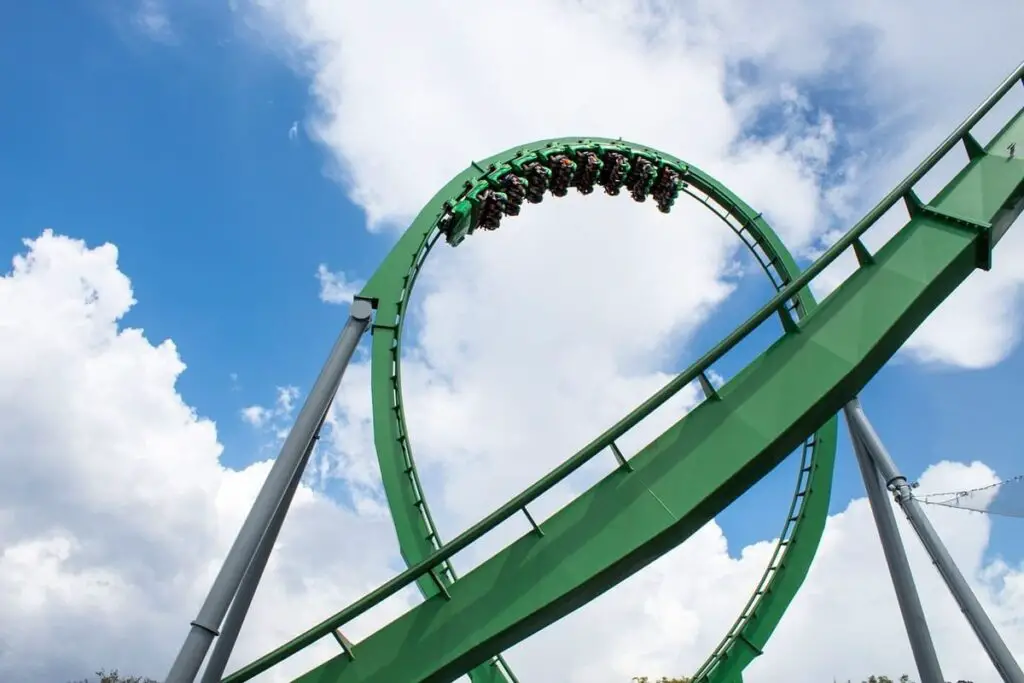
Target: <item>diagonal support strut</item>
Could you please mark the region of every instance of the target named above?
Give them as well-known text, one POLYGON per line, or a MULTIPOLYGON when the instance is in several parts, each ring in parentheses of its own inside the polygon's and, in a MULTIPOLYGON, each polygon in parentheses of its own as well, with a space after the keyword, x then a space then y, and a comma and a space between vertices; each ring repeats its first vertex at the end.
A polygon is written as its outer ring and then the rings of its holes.
POLYGON ((848 421, 860 440, 864 451, 871 460, 876 471, 886 482, 888 487, 893 493, 895 502, 900 506, 984 649, 1001 677, 1007 683, 1024 683, 1024 673, 996 629, 935 531, 917 499, 913 497, 906 477, 900 473, 887 450, 868 420, 858 399, 854 398, 844 409, 848 421))
POLYGON ((852 402, 843 408, 853 448, 863 478, 867 495, 908 637, 921 683, 945 683, 929 629, 892 508, 886 496, 886 489, 871 457, 859 424, 850 417, 852 402))
MULTIPOLYGON (((348 320, 303 405, 268 476, 226 557, 200 610, 165 679, 165 683, 193 683, 229 608, 236 598, 243 583, 251 583, 250 589, 254 592, 269 553, 260 553, 260 546, 265 540, 272 548, 275 532, 274 516, 280 512, 282 519, 287 510, 287 491, 295 477, 301 477, 301 466, 321 420, 327 411, 356 348, 372 317, 372 308, 369 302, 359 299, 352 303, 348 320)), ((226 634, 230 640, 236 638, 242 619, 232 619, 233 634, 226 634)), ((243 617, 246 607, 239 604, 239 615, 243 617)))

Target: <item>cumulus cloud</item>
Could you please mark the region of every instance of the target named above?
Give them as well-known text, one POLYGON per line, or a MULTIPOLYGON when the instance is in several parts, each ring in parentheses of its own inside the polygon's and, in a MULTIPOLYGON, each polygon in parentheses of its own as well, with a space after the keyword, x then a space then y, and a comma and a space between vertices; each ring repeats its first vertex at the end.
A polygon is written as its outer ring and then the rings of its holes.
POLYGON ((275 400, 272 406, 252 405, 243 408, 239 413, 244 422, 259 430, 268 430, 273 434, 275 442, 283 442, 291 423, 296 401, 299 397, 299 391, 297 387, 291 386, 277 387, 275 400))
POLYGON ((355 294, 362 288, 364 283, 356 279, 351 279, 343 271, 330 271, 325 264, 320 264, 317 269, 316 276, 320 286, 319 296, 322 301, 329 303, 350 303, 355 294))
MULTIPOLYGON (((188 406, 174 386, 185 366, 169 340, 154 344, 141 332, 118 323, 134 301, 129 280, 117 267, 117 251, 111 244, 94 248, 48 232, 30 242, 0 283, 0 307, 6 324, 0 328, 0 428, 5 446, 0 452, 0 596, 9 616, 0 625, 0 678, 35 683, 69 680, 106 665, 161 676, 270 466, 263 461, 238 472, 221 466, 215 426, 188 406)), ((524 680, 623 681, 638 673, 689 672, 725 630, 766 561, 771 542, 756 543, 731 557, 720 528, 710 523, 683 546, 587 607, 513 649, 509 656, 524 680)), ((793 680, 797 663, 808 680, 907 669, 909 661, 865 501, 857 500, 830 520, 821 553, 806 587, 756 670, 765 680, 793 680), (845 615, 830 631, 819 628, 824 615, 845 615)), ((379 507, 342 504, 304 487, 298 496, 242 636, 232 667, 269 649, 381 583, 397 565, 392 533, 379 507)), ((1015 651, 1024 650, 1024 634, 1014 616, 1022 609, 1021 568, 986 559, 989 518, 938 509, 933 520, 1015 651)), ((948 673, 978 681, 996 680, 913 540, 909 546, 948 673)), ((356 447, 353 460, 369 454, 365 365, 356 365, 336 405, 335 436, 356 447)), ((922 488, 936 490, 985 485, 996 479, 986 466, 945 463, 932 468, 922 479, 922 488)), ((415 600, 407 591, 346 631, 356 642, 415 600)), ((330 641, 274 671, 266 680, 282 681, 335 652, 330 641)))
MULTIPOLYGON (((685 5, 645 1, 395 4, 385 6, 317 1, 253 0, 245 10, 247 19, 310 76, 316 107, 308 128, 334 157, 329 170, 367 213, 373 232, 404 227, 426 199, 468 162, 526 141, 564 135, 620 136, 665 149, 713 173, 766 215, 792 249, 805 256, 819 250, 917 163, 1016 61, 1014 29, 1005 22, 1022 9, 1008 0, 984 2, 977 10, 947 2, 838 8, 802 0, 771 8, 745 0, 685 5), (894 29, 913 24, 909 15, 927 14, 928 34, 894 29), (364 27, 388 26, 387 43, 364 27), (932 49, 936 35, 951 35, 941 51, 932 49)), ((425 270, 409 308, 412 323, 403 367, 411 434, 433 508, 449 538, 578 447, 665 380, 665 372, 697 354, 694 332, 744 281, 745 267, 732 238, 702 212, 683 205, 667 218, 617 199, 569 197, 529 210, 494 234, 476 236, 454 251, 442 247, 425 270)), ((657 652, 679 652, 686 600, 656 600, 666 613, 648 615, 640 577, 601 600, 622 610, 571 618, 522 646, 524 668, 557 662, 560 680, 610 680, 657 652), (635 642, 611 635, 580 637, 594 624, 650 623, 650 635, 635 642), (613 667, 606 656, 583 662, 594 650, 622 652, 643 645, 613 667), (589 642, 586 656, 569 643, 589 642)), ((957 305, 955 298, 907 347, 908 357, 975 368, 995 364, 1010 351, 1018 326, 1012 302, 1000 308, 957 305), (979 330, 969 339, 955 330, 979 330)), ((320 464, 379 508, 365 390, 353 383, 342 389, 333 420, 334 449, 320 464)), ((973 277, 1003 302, 1011 302, 1019 285, 1012 257, 998 274, 973 277)), ((738 605, 721 604, 690 619, 717 636, 738 605)), ((596 466, 547 501, 549 512, 605 472, 596 466)), ((648 435, 693 404, 691 392, 650 420, 648 435)), ((711 643, 709 639, 672 662, 686 670, 711 643)), ((835 654, 826 637, 813 634, 822 663, 835 654)), ((845 276, 840 263, 818 287, 826 292, 845 276)), ((684 560, 665 560, 669 575, 686 571, 684 560)), ((717 600, 743 599, 723 586, 717 600)), ((883 241, 887 225, 881 225, 870 239, 883 241)), ((870 536, 869 527, 859 527, 858 544, 870 536)), ((856 656, 875 651, 866 643, 856 656)))
MULTIPOLYGON (((573 134, 619 135, 671 151, 719 177, 765 215, 794 249, 812 250, 916 161, 1013 61, 1019 5, 1009 0, 867 5, 835 12, 809 0, 768 7, 749 0, 685 5, 642 1, 401 4, 260 0, 238 9, 279 48, 309 66, 317 108, 309 130, 333 154, 331 169, 380 232, 400 227, 438 187, 470 160, 528 140, 573 134), (822 90, 841 73, 845 94, 822 90), (495 47, 522 45, 511 57, 495 47), (882 135, 904 130, 898 144, 882 135)), ((3 469, 15 475, 0 482, 0 596, 17 611, 0 629, 0 674, 29 683, 67 679, 110 664, 161 676, 267 468, 266 462, 238 472, 221 467, 214 425, 198 416, 174 389, 184 366, 171 342, 154 343, 117 323, 133 302, 128 279, 116 269, 116 251, 47 234, 32 243, 0 286, 3 315, 3 469)), ((696 349, 695 330, 745 281, 734 241, 708 214, 685 204, 669 218, 621 199, 572 197, 532 209, 494 235, 478 235, 456 250, 439 249, 414 297, 404 376, 416 453, 445 536, 450 537, 557 462, 660 385, 696 349)), ((768 541, 730 555, 720 529, 711 523, 683 546, 590 605, 514 649, 509 658, 525 680, 623 681, 634 675, 690 672, 727 628, 767 560, 768 541)), ((381 582, 398 565, 373 458, 365 363, 351 368, 330 420, 329 446, 315 464, 324 477, 346 483, 343 503, 303 488, 242 637, 235 663, 270 648, 381 582)), ((823 679, 911 667, 865 503, 859 499, 830 520, 815 572, 755 671, 768 680, 823 679), (821 621, 840 612, 844 622, 822 630, 821 621)), ((940 510, 935 521, 1016 651, 1022 653, 1020 569, 984 559, 989 531, 987 518, 940 510)), ((949 676, 996 681, 914 544, 910 544, 949 676)), ((917 352, 967 366, 998 362, 1015 337, 996 333, 982 361, 944 329, 918 339, 917 352)), ((944 464, 925 476, 938 489, 993 481, 986 467, 944 464)), ((321 299, 347 300, 359 285, 320 266, 321 299)), ((544 515, 606 471, 599 463, 548 499, 544 515)), ((693 404, 691 389, 645 424, 648 435, 693 404)), ((411 602, 406 593, 349 634, 356 640, 411 602)), ((332 652, 329 644, 270 677, 277 681, 332 652)), ((460 566, 476 562, 516 528, 477 548, 460 566)), ((1003 319, 960 318, 959 326, 1005 323, 1003 319)), ((1002 297, 1020 282, 994 286, 1002 297)), ((642 446, 643 432, 623 447, 642 446)))
MULTIPOLYGON (((782 13, 745 2, 699 3, 682 8, 658 2, 528 2, 503 5, 407 3, 387 8, 360 4, 253 0, 246 17, 284 50, 301 53, 317 102, 310 130, 328 149, 351 197, 367 210, 371 230, 400 226, 466 161, 527 140, 570 134, 620 135, 668 149, 716 174, 765 214, 794 250, 811 253, 913 165, 984 91, 983 76, 996 80, 1014 57, 1012 29, 1002 40, 979 32, 951 44, 941 59, 920 60, 890 28, 899 11, 876 3, 867 10, 824 11, 815 3, 793 0, 782 13), (492 47, 529 34, 531 48, 497 60, 492 47), (363 26, 388 25, 393 51, 363 26)), ((569 450, 663 379, 658 373, 693 353, 693 332, 738 285, 736 241, 705 213, 686 204, 668 218, 632 207, 623 199, 569 197, 528 211, 496 234, 477 237, 453 252, 442 247, 423 275, 411 308, 417 336, 408 354, 407 381, 420 373, 424 392, 410 391, 410 415, 421 461, 438 464, 433 478, 440 491, 480 491, 481 502, 497 490, 464 485, 481 472, 498 472, 509 492, 551 464, 546 452, 569 450)), ((998 274, 980 274, 907 345, 910 356, 976 368, 1005 358, 1015 338, 1019 260, 1008 256, 998 274), (977 288, 997 305, 978 306, 977 288)), ((1021 10, 1006 1, 985 3, 979 12, 920 5, 944 31, 961 35, 968 16, 986 18, 1021 10)), ((483 511, 453 497, 448 502, 462 509, 458 526, 483 511)), ((846 274, 843 262, 819 285, 825 292, 846 274)), ((879 243, 887 227, 883 224, 869 237, 879 243)))
MULTIPOLYGON (((184 631, 269 467, 265 461, 240 472, 223 469, 214 425, 185 404, 174 385, 184 366, 171 340, 153 345, 139 329, 120 328, 118 322, 134 303, 129 279, 117 269, 117 250, 111 244, 89 249, 81 242, 47 232, 27 245, 0 282, 0 306, 5 323, 0 329, 0 401, 5 417, 0 422, 0 598, 6 609, 0 625, 0 679, 30 683, 72 680, 108 666, 162 676, 184 631)), ((300 616, 288 616, 286 604, 309 605, 320 617, 384 579, 393 551, 385 521, 352 523, 353 513, 303 489, 280 541, 292 551, 275 557, 242 646, 250 656, 308 625, 311 613, 299 606, 300 616), (321 545, 332 528, 349 528, 352 542, 377 538, 358 558, 347 558, 340 547, 321 545), (304 565, 312 560, 324 568, 310 573, 304 565)))
MULTIPOLYGON (((372 229, 403 224, 437 188, 468 161, 529 140, 572 134, 620 135, 672 151, 714 173, 770 219, 791 248, 806 254, 837 234, 920 160, 1018 59, 1012 27, 1024 21, 1024 8, 1010 0, 989 0, 968 8, 955 3, 866 4, 838 7, 800 0, 769 9, 748 0, 673 5, 654 1, 580 2, 529 2, 498 6, 453 2, 430 7, 417 2, 384 7, 314 1, 251 0, 246 17, 288 51, 299 50, 311 76, 317 107, 310 130, 335 156, 331 171, 344 181, 351 197, 366 209, 372 229), (492 47, 522 35, 534 36, 529 50, 516 50, 514 59, 495 59, 492 47), (392 40, 407 49, 390 50, 365 25, 388 25, 392 40), (950 34, 943 50, 928 49, 936 36, 950 34), (892 28, 923 23, 929 28, 908 33, 892 28)), ((1024 262, 1008 253, 996 274, 978 274, 908 346, 911 357, 967 367, 986 367, 1007 356, 1021 325, 1015 308, 1024 262), (964 339, 957 330, 984 330, 964 339)), ((572 215, 606 243, 622 233, 609 217, 581 210, 572 215)), ((851 259, 818 284, 826 292, 849 272, 851 259)), ((533 271, 534 259, 564 258, 562 252, 519 260, 524 271, 533 271)), ((712 266, 720 272, 735 241, 727 243, 712 266)), ((882 225, 867 239, 879 244, 891 233, 882 225)), ((660 262, 668 263, 676 253, 662 249, 660 262)), ((588 253, 575 240, 574 255, 588 253)), ((548 215, 546 226, 563 223, 548 215)))

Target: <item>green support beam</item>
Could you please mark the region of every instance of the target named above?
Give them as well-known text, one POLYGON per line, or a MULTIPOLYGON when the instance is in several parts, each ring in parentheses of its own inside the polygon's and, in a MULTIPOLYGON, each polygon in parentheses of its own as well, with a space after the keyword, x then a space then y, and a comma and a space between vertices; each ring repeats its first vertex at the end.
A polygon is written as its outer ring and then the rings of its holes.
POLYGON ((469 672, 474 683, 516 681, 498 653, 596 597, 683 541, 804 443, 796 494, 784 530, 766 573, 737 623, 696 676, 703 683, 738 681, 743 668, 760 653, 804 577, 824 525, 834 456, 836 412, 868 382, 933 310, 975 269, 992 267, 992 249, 1024 208, 1024 162, 1017 150, 1024 128, 1024 110, 1019 111, 984 148, 970 135, 972 126, 1024 75, 1023 64, 908 177, 804 272, 800 272, 761 218, 724 188, 712 187, 719 216, 743 238, 776 284, 777 294, 752 317, 633 412, 514 499, 444 546, 432 522, 412 457, 401 398, 400 334, 412 285, 437 236, 437 222, 450 219, 447 235, 454 244, 487 222, 486 196, 501 187, 509 163, 519 172, 535 156, 548 161, 597 147, 674 168, 683 175, 682 189, 712 206, 709 179, 696 168, 648 148, 599 139, 550 141, 540 149, 514 150, 474 165, 442 189, 400 241, 361 294, 378 308, 373 343, 375 434, 386 489, 408 569, 377 590, 272 653, 226 678, 224 683, 241 683, 344 625, 411 583, 417 583, 427 600, 356 645, 341 638, 342 653, 298 679, 299 683, 442 683, 469 672), (630 459, 619 454, 619 467, 574 501, 530 532, 461 578, 455 576, 449 559, 527 505, 605 449, 681 388, 700 380, 708 399, 630 459), (722 388, 711 387, 706 372, 727 352, 770 317, 779 316, 784 335, 722 388), (970 162, 929 204, 919 201, 913 186, 953 147, 963 144, 970 162), (806 290, 811 281, 848 248, 854 251, 860 268, 817 308, 806 290), (900 198, 906 201, 911 220, 874 254, 860 239, 900 198), (794 542, 797 527, 809 542, 794 542))
POLYGON ((433 597, 355 646, 356 659, 338 656, 297 680, 302 683, 449 682, 502 649, 512 645, 587 602, 682 542, 771 470, 804 439, 857 394, 941 302, 978 267, 988 262, 993 221, 1009 223, 1019 214, 1024 193, 1024 160, 986 155, 974 159, 925 210, 917 213, 895 236, 802 322, 798 332, 786 334, 738 377, 718 390, 721 400, 704 402, 631 459, 634 472, 617 470, 544 522, 544 535, 527 534, 450 586, 451 598, 433 597))

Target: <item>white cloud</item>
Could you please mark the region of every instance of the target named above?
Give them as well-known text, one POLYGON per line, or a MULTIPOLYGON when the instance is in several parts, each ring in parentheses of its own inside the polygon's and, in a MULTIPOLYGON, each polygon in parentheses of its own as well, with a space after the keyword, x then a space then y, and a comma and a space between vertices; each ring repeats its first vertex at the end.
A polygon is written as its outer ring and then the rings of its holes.
POLYGON ((263 450, 279 447, 284 441, 292 423, 295 404, 299 396, 299 389, 293 386, 277 387, 275 401, 272 406, 252 405, 244 408, 239 412, 242 420, 256 429, 266 433, 270 438, 268 442, 263 445, 263 450))
MULTIPOLYGON (((965 9, 950 0, 897 8, 879 2, 852 9, 802 0, 770 7, 747 0, 683 5, 643 1, 396 4, 253 0, 246 18, 308 70, 317 104, 309 130, 333 155, 332 172, 367 212, 372 231, 404 226, 428 198, 469 161, 527 141, 562 135, 622 136, 675 153, 719 177, 768 218, 792 248, 807 252, 848 224, 903 176, 1015 62, 1019 3, 1000 0, 965 9), (366 26, 388 26, 389 41, 380 41, 366 26)), ((693 332, 737 285, 735 240, 704 214, 682 205, 669 219, 619 200, 573 197, 530 208, 495 234, 478 235, 453 251, 441 246, 419 280, 403 371, 411 435, 434 510, 448 538, 537 477, 663 382, 663 371, 696 353, 693 332)), ((688 670, 731 620, 765 558, 751 548, 731 585, 693 574, 732 566, 721 548, 694 567, 683 559, 665 560, 665 576, 685 576, 708 591, 659 595, 654 568, 611 593, 599 604, 524 644, 514 662, 535 679, 626 680, 642 661, 688 670), (643 636, 617 634, 623 624, 650 624, 643 636), (639 596, 657 595, 661 613, 639 596)), ((960 312, 957 328, 996 330, 971 339, 951 333, 939 317, 907 346, 912 358, 935 356, 970 368, 995 363, 1009 352, 1017 322, 1003 308, 999 319, 976 307, 960 312)), ((322 469, 345 479, 379 510, 365 390, 352 373, 337 405, 334 461, 321 460, 322 469)), ((829 660, 897 666, 885 656, 869 659, 890 640, 866 641, 855 650, 808 625, 795 637, 814 640, 814 664, 803 664, 824 676, 857 674, 822 669, 829 660)), ((846 527, 852 512, 833 521, 830 542, 852 556, 872 542, 870 526, 846 527)), ((1012 261, 988 285, 1009 302, 1016 287, 1012 261)), ((597 466, 547 501, 549 510, 604 471, 597 466)), ((687 406, 691 393, 652 420, 651 431, 687 406)), ((690 544, 725 544, 712 526, 690 544)), ((845 572, 819 580, 825 583, 854 580, 845 572)))
POLYGON ((241 409, 241 416, 244 421, 253 426, 258 428, 265 425, 270 415, 270 409, 264 407, 259 405, 253 405, 241 409))
MULTIPOLYGON (((1014 57, 1017 2, 880 4, 839 11, 808 0, 767 8, 750 0, 687 5, 685 18, 666 2, 558 2, 406 4, 263 1, 250 18, 309 57, 319 109, 312 130, 334 155, 335 167, 378 230, 403 221, 467 161, 525 141, 565 134, 619 135, 674 152, 719 177, 770 218, 791 246, 810 248, 839 214, 876 196, 976 100, 1014 57), (880 122, 859 128, 825 106, 808 83, 840 72, 880 122), (760 80, 746 86, 734 70, 740 57, 758 60, 760 80), (873 129, 907 131, 896 151, 880 148, 873 129), (848 126, 858 132, 859 156, 837 158, 848 126), (752 139, 747 133, 767 116, 769 133, 752 139), (846 174, 837 182, 829 173, 834 163, 846 174), (366 29, 387 26, 388 40, 366 29), (523 46, 510 55, 495 47, 523 46)), ((133 298, 112 246, 91 250, 69 240, 45 235, 1 286, 0 374, 4 480, 0 480, 0 596, 18 612, 0 632, 0 676, 30 683, 69 679, 105 665, 161 676, 267 467, 264 462, 237 473, 220 467, 215 429, 182 401, 173 384, 184 367, 170 341, 154 346, 140 332, 116 327, 133 298)), ((694 352, 694 331, 736 286, 734 241, 713 220, 683 205, 671 218, 612 199, 573 197, 530 210, 495 234, 477 236, 455 251, 441 248, 425 274, 413 306, 415 339, 405 369, 411 429, 434 507, 449 538, 623 413, 665 379, 665 369, 694 352)), ((719 529, 711 524, 680 549, 589 606, 523 644, 509 655, 524 680, 624 681, 635 674, 690 671, 721 635, 765 564, 767 544, 754 545, 732 560, 719 529)), ((334 448, 317 462, 323 472, 352 484, 352 509, 304 488, 281 541, 290 550, 275 558, 240 642, 238 661, 273 646, 382 581, 395 564, 393 537, 381 510, 370 438, 365 364, 351 368, 332 419, 334 448)), ((808 678, 907 670, 910 663, 863 500, 831 520, 814 574, 756 670, 768 680, 808 678), (831 632, 819 625, 835 613, 845 617, 831 632)), ((987 518, 940 510, 935 521, 1018 653, 1024 640, 1011 615, 1021 610, 1020 572, 981 560, 989 532, 987 518)), ((996 680, 947 602, 929 599, 949 676, 996 680)), ((943 465, 930 473, 938 489, 992 480, 986 468, 943 465)), ((320 266, 321 299, 347 301, 358 285, 320 266)), ((689 392, 663 410, 647 429, 677 416, 695 397, 689 392)), ((1010 337, 995 335, 986 363, 1000 358, 1010 337)), ((605 471, 595 465, 567 489, 578 489, 605 471)), ((937 582, 921 579, 922 591, 931 599, 941 593, 937 582)), ((352 634, 357 639, 388 614, 376 614, 352 634)), ((569 495, 564 487, 547 509, 569 495)))
MULTIPOLYGON (((118 321, 134 302, 129 280, 117 270, 117 251, 111 244, 88 250, 82 243, 45 232, 14 263, 14 270, 0 281, 0 349, 0 403, 5 417, 0 422, 0 600, 7 610, 0 626, 0 679, 36 683, 79 679, 104 666, 162 676, 182 636, 268 467, 264 462, 237 473, 221 467, 214 424, 200 417, 176 394, 175 381, 185 368, 170 340, 153 346, 138 329, 118 329, 118 321)), ((320 616, 386 578, 392 538, 384 521, 349 524, 353 514, 304 489, 281 540, 297 553, 273 560, 267 589, 260 596, 242 648, 251 655, 309 624, 311 608, 320 616), (322 543, 332 528, 348 528, 352 543, 367 545, 358 558, 344 559, 322 543), (297 600, 301 617, 287 616, 278 606, 297 600), (304 562, 321 564, 322 570, 306 572, 304 562)))
POLYGON ((173 43, 176 39, 176 35, 165 5, 163 0, 141 0, 133 18, 135 26, 153 40, 164 43, 173 43))
POLYGON ((246 407, 241 410, 241 416, 244 421, 257 428, 265 426, 272 419, 285 422, 291 419, 299 392, 298 388, 293 386, 277 387, 276 399, 272 407, 254 405, 246 407))
MULTIPOLYGON (((1019 59, 1016 27, 1024 23, 1024 7, 1013 0, 989 0, 967 7, 955 2, 861 3, 857 7, 797 0, 769 8, 749 0, 691 3, 685 6, 640 0, 610 2, 524 2, 498 6, 463 3, 379 5, 291 0, 253 0, 250 21, 291 48, 298 46, 311 69, 318 109, 311 130, 335 155, 336 169, 375 225, 404 221, 465 162, 529 140, 572 134, 620 135, 672 151, 712 172, 768 216, 793 249, 803 249, 837 223, 846 225, 912 167, 1019 59), (531 36, 529 49, 515 50, 515 58, 495 59, 493 46, 516 42, 516 36, 531 36), (391 50, 364 26, 385 25, 402 50, 391 50), (751 139, 747 132, 764 128, 771 137, 751 139), (752 63, 757 73, 752 78, 736 67, 752 63), (931 48, 944 35, 942 50, 931 48)), ((1020 325, 1017 316, 964 304, 957 329, 988 327, 996 331, 980 346, 949 332, 942 316, 913 340, 914 356, 976 367, 1004 358, 1020 325)), ((1013 301, 1024 262, 1007 256, 985 289, 1001 301, 1013 301)), ((621 233, 595 212, 573 214, 602 243, 621 233)), ((532 257, 517 255, 523 272, 534 272, 532 257)), ((663 249, 660 261, 668 263, 677 254, 663 249)), ((570 246, 585 262, 586 247, 570 246)), ((614 280, 594 293, 599 300, 614 280)), ((567 251, 539 257, 554 261, 567 251)), ((636 267, 624 259, 619 270, 636 267)))
MULTIPOLYGON (((262 461, 240 472, 222 468, 213 424, 197 415, 176 392, 175 383, 184 366, 170 341, 154 345, 139 330, 120 328, 118 322, 134 301, 129 281, 117 268, 115 247, 86 248, 82 243, 45 232, 0 282, 0 349, 0 438, 0 549, 0 598, 9 616, 0 625, 0 678, 30 683, 69 680, 104 666, 162 676, 270 464, 262 461)), ((757 543, 730 559, 720 529, 712 523, 676 551, 579 612, 514 649, 509 656, 524 680, 625 681, 634 674, 690 671, 721 634, 764 565, 770 545, 757 543)), ((857 501, 831 519, 818 561, 805 589, 754 673, 765 680, 793 680, 797 664, 808 680, 908 669, 908 660, 865 502, 857 501), (831 630, 820 629, 822 615, 845 615, 831 630)), ((359 514, 304 487, 300 492, 241 639, 235 665, 278 644, 382 582, 396 565, 392 533, 378 506, 358 505, 359 514)), ((1024 634, 1013 616, 1022 609, 1021 570, 982 559, 990 528, 987 517, 938 509, 933 520, 1016 652, 1024 651, 1024 634)), ((909 544, 949 676, 966 676, 979 683, 995 679, 914 542, 909 544)), ((354 462, 368 454, 366 366, 354 366, 338 402, 336 442, 354 445, 354 462)), ((985 466, 942 464, 923 476, 922 489, 941 490, 987 484, 996 478, 985 466)), ((410 603, 407 593, 347 631, 356 641, 410 603)), ((335 652, 330 641, 267 678, 280 681, 335 652)), ((597 410, 567 415, 573 421, 599 420, 617 408, 614 387, 605 393, 597 410)), ((420 386, 433 377, 421 369, 409 380, 422 401, 434 394, 443 404, 445 387, 420 386)), ((651 387, 623 380, 616 386, 629 397, 651 387)), ((439 450, 432 455, 435 467, 447 468, 439 450)), ((447 521, 465 518, 456 506, 447 521)), ((446 434, 423 435, 435 443, 446 434)))
POLYGON ((363 286, 362 281, 350 279, 343 271, 330 271, 325 264, 319 264, 316 275, 320 285, 319 298, 326 303, 344 304, 351 303, 352 299, 360 290, 363 286))

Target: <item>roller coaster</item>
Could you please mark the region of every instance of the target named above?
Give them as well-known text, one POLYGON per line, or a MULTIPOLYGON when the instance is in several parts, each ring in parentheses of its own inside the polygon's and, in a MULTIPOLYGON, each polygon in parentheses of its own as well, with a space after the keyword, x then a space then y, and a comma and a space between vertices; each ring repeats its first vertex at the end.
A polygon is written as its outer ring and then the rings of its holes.
POLYGON ((428 202, 355 299, 348 318, 165 681, 193 683, 216 637, 202 683, 244 683, 325 637, 336 640, 339 654, 296 679, 296 683, 445 683, 467 674, 473 683, 518 683, 501 652, 592 600, 686 540, 794 452, 798 463, 795 489, 769 564, 733 625, 693 678, 702 683, 738 683, 746 666, 762 653, 811 566, 826 523, 836 454, 839 412, 845 415, 922 683, 944 681, 887 495, 900 505, 1003 680, 1024 683, 1024 674, 945 550, 856 397, 918 327, 975 269, 990 270, 993 250, 1024 208, 1024 107, 1017 110, 988 142, 982 144, 971 131, 1015 86, 1024 86, 1023 63, 915 169, 813 263, 802 270, 763 216, 704 171, 666 153, 619 139, 563 138, 523 145, 469 165, 428 202), (612 196, 625 192, 668 213, 680 196, 696 199, 739 237, 767 275, 776 293, 756 313, 647 400, 524 491, 447 543, 441 541, 415 464, 402 394, 402 337, 414 285, 427 258, 442 239, 453 247, 479 231, 492 231, 529 205, 576 190, 586 196, 599 187, 612 196), (382 480, 406 569, 359 600, 265 656, 224 678, 229 656, 334 395, 360 338, 371 330, 373 431, 382 480), (528 506, 602 452, 614 457, 614 470, 548 518, 538 522, 528 506), (647 416, 689 385, 700 387, 704 400, 639 451, 625 454, 618 443, 647 416), (770 347, 720 387, 711 381, 713 365, 771 317, 780 320, 782 334, 770 347), (515 515, 523 515, 531 530, 464 575, 457 575, 451 559, 515 515), (424 601, 356 644, 344 636, 346 624, 413 584, 424 601), (966 151, 967 164, 927 203, 914 188, 957 145, 966 151), (851 250, 857 270, 819 303, 809 287, 824 269, 851 250), (906 205, 907 222, 878 249, 869 251, 861 237, 900 201, 906 205))

